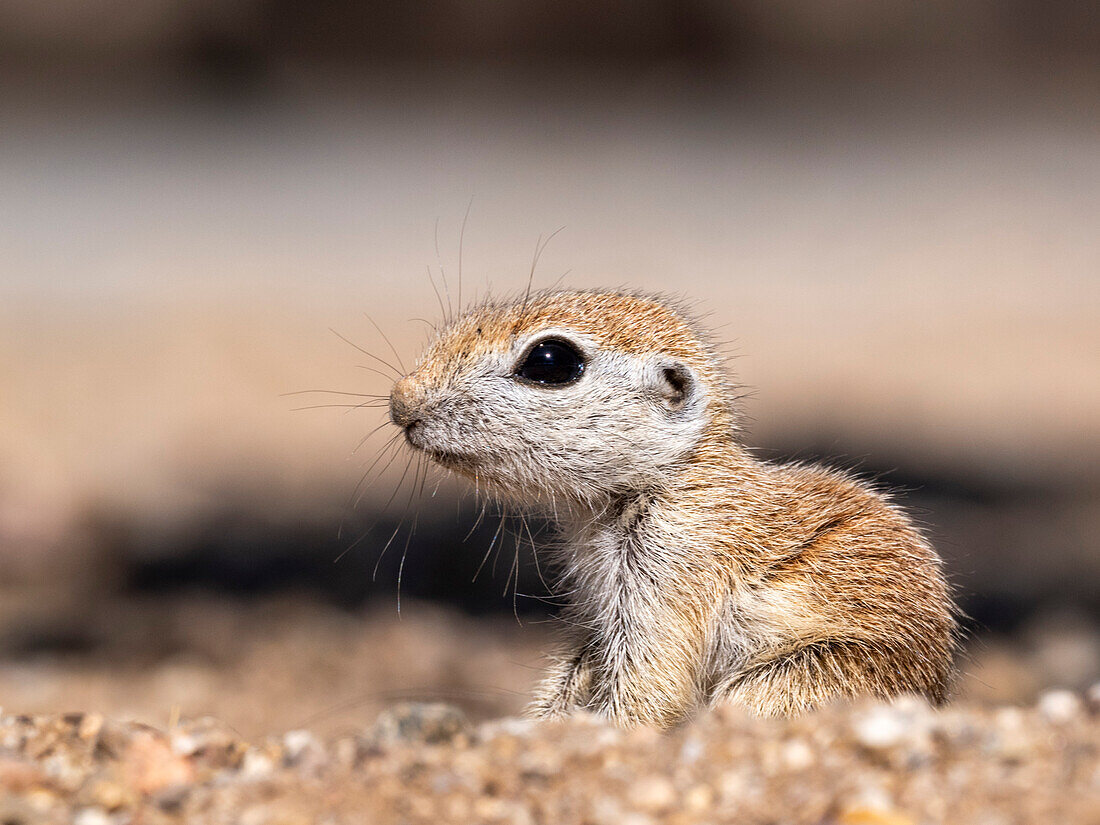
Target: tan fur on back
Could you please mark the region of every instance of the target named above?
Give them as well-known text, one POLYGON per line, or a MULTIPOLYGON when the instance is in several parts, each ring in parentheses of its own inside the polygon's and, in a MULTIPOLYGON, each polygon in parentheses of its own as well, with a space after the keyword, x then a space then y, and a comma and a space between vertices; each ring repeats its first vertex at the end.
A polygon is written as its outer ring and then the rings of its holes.
POLYGON ((570 600, 563 617, 570 632, 532 706, 544 718, 587 707, 622 724, 673 725, 701 705, 733 701, 764 715, 791 714, 840 697, 919 692, 940 703, 946 696, 955 644, 954 608, 935 552, 901 511, 872 489, 843 473, 807 465, 775 465, 754 459, 737 440, 735 396, 708 337, 678 307, 663 299, 619 293, 560 291, 475 307, 442 330, 412 372, 393 387, 390 414, 413 446, 494 494, 556 514, 563 539, 557 554, 560 592, 570 600), (546 337, 564 342, 585 356, 580 379, 563 386, 533 385, 515 377, 527 350, 546 337))

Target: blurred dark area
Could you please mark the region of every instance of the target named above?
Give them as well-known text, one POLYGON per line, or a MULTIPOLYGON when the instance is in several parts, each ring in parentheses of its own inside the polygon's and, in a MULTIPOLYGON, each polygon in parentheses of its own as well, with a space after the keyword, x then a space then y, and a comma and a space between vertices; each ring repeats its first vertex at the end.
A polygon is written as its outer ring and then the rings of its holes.
POLYGON ((551 570, 539 560, 553 529, 537 515, 504 519, 446 480, 417 500, 403 480, 404 459, 367 471, 391 434, 355 409, 290 410, 334 399, 308 390, 388 393, 388 378, 355 371, 356 347, 391 355, 360 313, 369 311, 407 362, 424 346, 423 330, 407 319, 438 313, 425 271, 465 271, 483 292, 523 288, 534 241, 568 224, 537 276, 539 285, 630 286, 689 295, 730 343, 731 368, 746 385, 747 441, 766 459, 824 460, 889 488, 935 540, 968 619, 966 693, 1000 699, 1028 697, 1043 686, 1100 679, 1100 218, 1100 4, 1081 2, 903 2, 758 0, 669 2, 288 2, 284 0, 7 1, 0 4, 0 192, 0 622, 0 703, 96 703, 148 713, 168 702, 232 714, 220 697, 286 665, 285 702, 301 669, 335 667, 363 633, 362 663, 332 684, 399 686, 416 678, 429 694, 476 683, 480 654, 509 698, 476 699, 483 714, 515 710, 533 669, 555 615, 551 570))
POLYGON ((162 93, 227 95, 238 99, 363 76, 417 77, 458 73, 514 73, 527 78, 575 78, 578 88, 642 73, 670 71, 719 82, 816 82, 826 77, 859 83, 880 75, 912 75, 917 82, 973 82, 976 77, 1065 79, 1076 74, 1094 75, 1100 48, 1100 15, 1094 3, 1027 0, 920 4, 858 0, 811 3, 756 0, 671 2, 507 2, 436 0, 406 4, 332 1, 304 5, 280 0, 154 0, 75 3, 10 1, 0 9, 0 69, 14 83, 59 82, 85 88, 90 84, 131 91, 142 87, 162 93))

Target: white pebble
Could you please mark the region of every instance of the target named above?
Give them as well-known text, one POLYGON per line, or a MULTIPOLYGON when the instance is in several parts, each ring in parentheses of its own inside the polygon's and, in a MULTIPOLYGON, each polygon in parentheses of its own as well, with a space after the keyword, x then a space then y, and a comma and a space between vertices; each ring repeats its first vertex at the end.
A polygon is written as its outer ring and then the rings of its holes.
POLYGON ((84 808, 76 813, 72 821, 74 825, 110 825, 110 818, 104 809, 97 808, 84 808))
POLYGON ((481 724, 479 731, 484 738, 491 739, 499 735, 509 735, 518 738, 528 738, 537 728, 539 724, 536 720, 519 717, 508 717, 481 724))
POLYGON ((1037 707, 1040 714, 1045 720, 1051 723, 1060 725, 1069 723, 1078 717, 1082 710, 1082 703, 1079 697, 1071 691, 1062 689, 1054 689, 1046 692, 1040 696, 1037 707))
POLYGON ((855 720, 855 735, 860 744, 871 749, 887 749, 898 745, 906 735, 906 725, 902 715, 892 708, 885 706, 877 706, 855 720))
POLYGON ((812 766, 815 761, 814 753, 807 743, 801 739, 794 739, 784 744, 782 752, 782 760, 787 769, 793 771, 802 771, 812 766))
POLYGON ((240 770, 241 777, 248 780, 256 780, 268 777, 274 771, 274 764, 268 756, 259 751, 250 750, 245 753, 240 770))
POLYGON ((170 735, 170 742, 172 750, 176 755, 183 756, 190 756, 196 753, 200 749, 200 744, 197 738, 191 735, 177 731, 173 731, 170 735))
POLYGON ((304 730, 293 730, 286 733, 283 738, 283 745, 290 760, 296 761, 307 751, 319 751, 323 749, 319 741, 311 732, 304 730))

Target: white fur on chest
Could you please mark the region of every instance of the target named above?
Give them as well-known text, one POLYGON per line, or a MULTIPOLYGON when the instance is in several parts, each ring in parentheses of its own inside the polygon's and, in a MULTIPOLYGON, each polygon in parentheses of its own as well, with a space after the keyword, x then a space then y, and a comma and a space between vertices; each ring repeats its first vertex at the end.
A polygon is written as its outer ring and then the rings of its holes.
POLYGON ((745 612, 751 601, 728 576, 715 575, 715 552, 700 535, 683 535, 658 513, 649 512, 641 519, 644 502, 627 506, 613 516, 575 521, 566 531, 563 562, 566 572, 565 583, 570 600, 569 618, 586 637, 598 657, 613 660, 651 654, 651 645, 670 621, 677 621, 677 601, 697 600, 704 610, 704 626, 698 629, 704 639, 698 650, 696 679, 702 691, 720 675, 740 666, 750 649, 759 644, 751 609, 745 612))

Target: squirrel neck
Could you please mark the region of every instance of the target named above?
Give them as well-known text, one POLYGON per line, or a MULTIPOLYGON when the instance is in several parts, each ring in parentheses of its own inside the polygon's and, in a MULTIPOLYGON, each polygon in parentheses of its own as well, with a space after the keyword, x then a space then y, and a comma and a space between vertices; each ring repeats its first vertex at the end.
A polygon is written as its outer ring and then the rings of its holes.
POLYGON ((657 508, 665 512, 678 509, 696 510, 701 500, 713 497, 713 493, 719 490, 730 491, 736 498, 739 490, 746 500, 759 500, 759 489, 766 484, 765 466, 758 462, 733 437, 731 428, 709 428, 688 457, 665 475, 655 478, 648 486, 615 491, 595 500, 576 504, 572 509, 571 527, 573 532, 598 526, 604 529, 621 530, 624 534, 636 532, 657 508))

